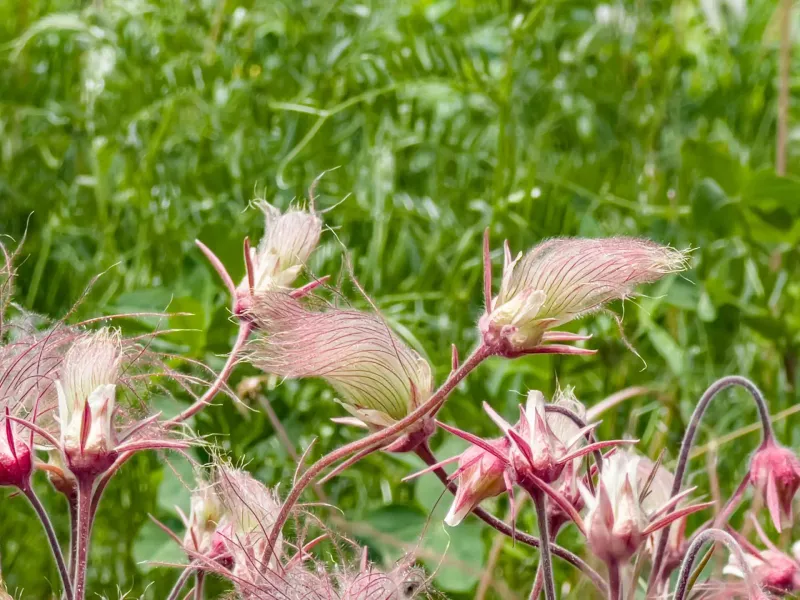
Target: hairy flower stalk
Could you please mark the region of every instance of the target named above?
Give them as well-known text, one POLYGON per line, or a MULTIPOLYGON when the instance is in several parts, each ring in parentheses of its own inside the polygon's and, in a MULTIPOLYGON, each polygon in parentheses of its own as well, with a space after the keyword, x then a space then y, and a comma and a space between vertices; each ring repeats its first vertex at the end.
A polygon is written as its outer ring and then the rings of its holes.
MULTIPOLYGON (((689 455, 694 443, 698 427, 711 401, 722 391, 735 385, 745 388, 750 394, 757 407, 762 429, 762 442, 758 448, 762 449, 773 443, 774 435, 767 404, 762 394, 756 385, 746 378, 739 376, 728 376, 720 379, 713 383, 704 393, 700 399, 694 411, 684 434, 677 462, 673 484, 671 491, 671 496, 677 495, 680 491, 688 464, 689 455)), ((663 568, 663 562, 669 538, 669 525, 660 534, 654 555, 648 586, 648 593, 657 585, 669 575, 663 568)), ((667 508, 668 515, 674 508, 667 508)), ((733 506, 726 509, 732 510, 733 506)))
MULTIPOLYGON (((543 242, 524 255, 520 253, 514 259, 506 243, 502 282, 497 296, 490 298, 491 282, 486 283, 487 307, 479 325, 485 343, 504 356, 516 356, 529 353, 587 354, 591 351, 572 346, 550 343, 580 341, 588 337, 550 330, 599 309, 609 301, 629 297, 637 285, 655 281, 667 274, 684 270, 686 262, 685 253, 645 240, 621 237, 602 239, 557 238, 543 242)), ((488 240, 485 244, 488 258, 488 240)))
POLYGON ((696 536, 689 546, 678 576, 678 581, 674 595, 674 600, 685 600, 688 594, 690 578, 694 564, 701 549, 707 542, 719 542, 725 544, 740 566, 742 576, 746 583, 747 600, 767 600, 767 596, 762 591, 753 576, 743 552, 736 540, 727 532, 716 529, 707 529, 696 536))
MULTIPOLYGON (((284 377, 300 378, 319 377, 331 384, 341 397, 340 403, 359 423, 373 431, 388 427, 407 416, 429 399, 432 392, 433 380, 430 366, 421 356, 397 338, 386 323, 379 316, 352 310, 331 309, 320 312, 308 310, 297 300, 284 293, 266 292, 256 297, 251 314, 254 324, 261 335, 254 344, 251 360, 262 370, 284 377)), ((396 451, 410 451, 433 432, 432 421, 425 419, 406 431, 386 449, 396 451)))

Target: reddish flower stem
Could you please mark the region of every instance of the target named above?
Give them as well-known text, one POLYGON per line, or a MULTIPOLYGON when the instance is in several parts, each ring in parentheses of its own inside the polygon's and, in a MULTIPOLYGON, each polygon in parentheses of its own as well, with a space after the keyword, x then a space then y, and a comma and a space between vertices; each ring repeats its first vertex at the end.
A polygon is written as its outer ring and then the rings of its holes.
POLYGON ((252 323, 245 320, 240 320, 239 325, 239 332, 225 364, 223 368, 212 385, 196 402, 176 416, 164 422, 164 426, 169 427, 173 427, 181 423, 200 411, 209 404, 226 383, 229 376, 237 363, 239 354, 246 343, 249 336, 253 329, 252 323))
POLYGON ((620 567, 618 563, 613 562, 608 565, 609 577, 609 592, 608 596, 609 600, 622 600, 622 588, 620 567))
POLYGON ((21 491, 29 501, 41 523, 47 536, 51 551, 58 568, 64 590, 64 594, 67 600, 73 600, 74 596, 69 572, 66 564, 64 560, 63 554, 53 526, 45 509, 29 482, 25 487, 20 488, 21 491))
MULTIPOLYGON (((704 392, 695 409, 685 432, 678 459, 672 488, 670 496, 674 497, 680 492, 688 463, 689 455, 694 442, 699 425, 711 401, 722 391, 732 386, 737 385, 745 388, 751 395, 757 407, 762 426, 762 440, 760 448, 773 441, 774 436, 768 408, 765 399, 756 385, 745 377, 739 376, 728 376, 720 379, 715 382, 704 392)), ((648 596, 655 585, 662 577, 661 570, 669 534, 670 526, 666 526, 661 532, 654 557, 648 587, 648 596)), ((674 506, 666 514, 673 512, 674 506)))
POLYGON ((193 564, 187 566, 176 581, 167 599, 168 600, 177 600, 180 598, 180 594, 188 580, 195 571, 193 564))
POLYGON ((324 456, 306 470, 290 491, 273 524, 267 547, 274 547, 282 529, 295 505, 306 488, 328 467, 353 454, 371 447, 377 449, 440 407, 450 393, 468 374, 493 353, 491 349, 481 343, 458 370, 451 373, 442 385, 426 402, 402 419, 391 425, 361 439, 339 448, 324 456))
MULTIPOLYGON (((497 531, 515 540, 535 548, 540 548, 540 540, 535 537, 511 528, 508 524, 480 507, 475 507, 472 513, 497 531)), ((607 595, 607 584, 596 571, 575 554, 551 542, 550 547, 552 554, 564 560, 584 573, 595 585, 602 595, 607 595)), ((432 466, 438 463, 426 442, 415 450, 416 454, 427 464, 432 466)), ((457 486, 449 480, 447 473, 439 466, 433 471, 440 480, 454 496, 457 491, 457 486)))
POLYGON ((555 592, 554 578, 553 574, 548 521, 546 511, 546 501, 543 492, 538 489, 530 489, 529 492, 533 500, 536 512, 540 535, 540 565, 544 581, 544 588, 546 600, 557 600, 555 592))
POLYGON ((92 497, 94 478, 85 474, 78 474, 78 515, 77 538, 75 565, 74 600, 84 600, 86 592, 86 574, 88 563, 88 555, 93 517, 92 510, 92 497))
POLYGON ((726 545, 731 553, 735 555, 737 563, 743 570, 745 574, 745 580, 751 593, 756 587, 743 553, 741 547, 731 535, 721 529, 709 529, 697 535, 688 548, 686 556, 681 566, 674 596, 674 600, 684 600, 688 592, 688 588, 693 567, 696 559, 704 544, 708 542, 720 542, 726 545))

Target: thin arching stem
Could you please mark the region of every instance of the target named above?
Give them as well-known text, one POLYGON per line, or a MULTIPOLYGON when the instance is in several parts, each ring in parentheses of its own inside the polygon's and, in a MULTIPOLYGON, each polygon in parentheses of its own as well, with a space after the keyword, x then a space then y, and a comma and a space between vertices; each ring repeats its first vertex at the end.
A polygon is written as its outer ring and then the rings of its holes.
POLYGON ((547 600, 556 600, 554 580, 551 555, 548 521, 546 511, 546 502, 544 494, 541 490, 535 489, 529 492, 532 497, 536 511, 540 535, 540 563, 544 581, 544 586, 545 596, 547 600))
MULTIPOLYGON (((693 413, 684 435, 678 459, 671 493, 671 497, 677 495, 682 487, 690 453, 694 443, 699 424, 710 403, 721 391, 736 385, 743 387, 750 393, 757 407, 762 426, 762 437, 761 448, 774 440, 774 434, 766 401, 757 386, 747 378, 740 376, 728 376, 718 380, 707 389, 700 399, 693 413)), ((659 537, 656 552, 654 556, 650 578, 648 585, 648 593, 661 578, 661 569, 669 535, 670 526, 666 526, 662 531, 659 537)), ((665 513, 665 517, 673 511, 674 507, 665 513)))
POLYGON ((194 572, 193 565, 188 565, 183 571, 177 580, 170 593, 167 600, 179 600, 180 594, 188 580, 194 572))
POLYGON ((173 427, 185 421, 189 418, 203 409, 213 400, 216 395, 225 385, 229 376, 236 365, 241 351, 244 347, 253 329, 252 323, 245 320, 240 320, 239 325, 239 331, 236 339, 223 368, 212 385, 196 402, 176 416, 163 423, 167 427, 173 427))
MULTIPOLYGON (((480 507, 475 507, 472 513, 497 531, 515 540, 535 548, 540 548, 540 539, 514 529, 502 520, 480 507)), ((588 577, 598 589, 602 595, 607 595, 608 587, 601 575, 575 554, 551 542, 550 547, 552 554, 574 566, 588 577)), ((414 451, 427 464, 432 466, 438 463, 426 442, 414 451)), ((447 473, 439 466, 433 472, 454 496, 457 491, 457 487, 453 482, 449 481, 447 473)))
POLYGON ((46 533, 52 554, 57 565, 67 600, 73 600, 74 596, 69 571, 65 562, 64 557, 53 526, 43 505, 30 484, 20 490, 30 502, 46 533))
POLYGON ((273 524, 268 543, 270 548, 275 547, 277 539, 293 508, 306 488, 313 483, 325 469, 355 453, 371 448, 378 449, 438 408, 461 380, 494 352, 491 349, 481 344, 461 366, 458 370, 451 373, 443 384, 427 401, 401 420, 368 436, 337 449, 321 458, 307 469, 292 488, 282 506, 273 524))
POLYGON ((84 600, 86 589, 86 575, 88 564, 88 556, 93 518, 92 509, 92 491, 94 480, 91 476, 78 475, 78 521, 74 581, 74 600, 84 600))
POLYGON ((718 529, 709 529, 697 535, 690 545, 679 572, 677 584, 673 600, 685 600, 694 564, 703 546, 708 542, 720 542, 726 545, 731 553, 735 555, 737 563, 744 572, 749 591, 753 591, 754 583, 751 573, 744 556, 742 549, 733 537, 725 531, 718 529))

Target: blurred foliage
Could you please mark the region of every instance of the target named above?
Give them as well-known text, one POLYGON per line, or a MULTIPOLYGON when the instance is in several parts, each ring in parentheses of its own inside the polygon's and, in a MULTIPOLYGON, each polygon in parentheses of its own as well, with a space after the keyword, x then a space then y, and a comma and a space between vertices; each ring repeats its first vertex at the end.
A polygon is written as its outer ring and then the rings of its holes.
MULTIPOLYGON (((511 417, 524 390, 570 385, 587 405, 627 386, 645 384, 654 390, 605 414, 600 435, 635 434, 644 453, 674 456, 684 423, 701 391, 718 375, 749 374, 765 389, 775 413, 795 405, 800 337, 798 245, 800 238, 800 131, 790 130, 789 177, 774 174, 778 27, 774 0, 687 0, 642 2, 418 0, 120 1, 0 0, 0 230, 18 240, 27 229, 15 299, 24 308, 56 317, 64 315, 96 274, 104 273, 70 319, 137 310, 188 311, 194 315, 162 323, 130 321, 130 332, 157 325, 189 329, 166 337, 165 346, 218 368, 234 333, 222 285, 192 243, 200 237, 240 278, 242 238, 260 236, 261 213, 245 208, 258 195, 284 208, 322 174, 317 201, 330 228, 311 265, 314 273, 342 273, 342 247, 349 249, 355 274, 399 333, 428 356, 442 379, 448 371, 451 342, 465 354, 476 339, 474 324, 481 311, 479 236, 490 225, 498 270, 500 243, 507 238, 515 252, 553 235, 638 235, 694 250, 691 271, 663 282, 624 307, 626 336, 643 359, 628 351, 612 318, 604 313, 576 325, 594 336, 598 356, 490 361, 455 392, 443 417, 475 433, 497 435, 479 406, 484 399, 511 417)), ((106 494, 94 532, 90 590, 110 596, 164 598, 177 573, 145 562, 178 560, 169 540, 146 518, 150 512, 178 530, 175 503, 187 508, 189 477, 176 458, 141 457, 124 468, 106 494)), ((325 488, 348 520, 412 547, 425 530, 421 549, 448 550, 435 583, 452 598, 472 598, 493 534, 474 521, 454 530, 443 530, 436 481, 398 482, 421 464, 405 456, 371 456, 325 488)), ((287 488, 295 466, 262 412, 225 401, 199 415, 193 424, 263 480, 287 488)), ((0 504, 0 551, 6 584, 29 598, 47 598, 56 575, 28 506, 18 498, 0 504)), ((271 384, 267 396, 298 448, 318 437, 313 457, 355 437, 327 420, 341 413, 328 389, 314 382, 271 384)), ((534 550, 506 543, 496 567, 497 588, 526 598, 538 558, 534 550)), ((714 406, 701 442, 751 424, 756 413, 742 394, 732 393, 714 406)), ((757 438, 752 434, 719 447, 716 458, 722 492, 735 487, 757 438)), ((387 562, 397 557, 398 547, 363 531, 352 533, 387 562)), ((570 597, 586 597, 574 571, 558 563, 557 580, 572 585, 570 597)), ((788 417, 777 428, 783 443, 800 445, 800 431, 788 417)), ((691 471, 701 490, 708 490, 705 460, 695 460, 691 471)), ((61 535, 66 535, 63 501, 49 495, 61 535)), ((536 527, 525 511, 519 526, 536 527)), ((488 505, 504 514, 505 499, 488 505)), ((252 372, 242 366, 232 381, 252 372)), ((449 440, 440 456, 455 452, 449 440)))

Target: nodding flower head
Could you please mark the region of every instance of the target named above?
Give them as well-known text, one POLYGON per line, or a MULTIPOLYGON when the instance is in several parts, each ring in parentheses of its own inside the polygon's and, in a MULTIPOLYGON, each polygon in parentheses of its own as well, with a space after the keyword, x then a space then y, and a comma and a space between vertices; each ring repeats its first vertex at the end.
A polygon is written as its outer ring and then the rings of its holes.
POLYGON ((33 467, 30 444, 21 438, 16 425, 8 418, 8 412, 5 419, 0 420, 0 487, 9 486, 21 488, 28 485, 33 467))
POLYGON ((758 522, 753 517, 753 523, 760 539, 767 546, 767 550, 759 550, 740 534, 732 532, 742 548, 745 565, 741 564, 733 553, 722 573, 746 580, 749 574, 754 581, 755 586, 766 591, 772 596, 783 596, 797 593, 800 589, 800 565, 795 558, 779 550, 767 537, 758 522))
POLYGON ((330 309, 322 312, 311 311, 286 294, 270 293, 257 296, 252 311, 252 316, 258 330, 264 334, 255 342, 251 358, 253 363, 264 371, 291 378, 321 377, 340 394, 340 401, 351 414, 371 429, 383 428, 406 416, 430 397, 433 385, 431 369, 427 361, 397 338, 383 319, 376 315, 353 310, 330 309))
MULTIPOLYGON (((445 523, 450 526, 456 526, 477 506, 485 499, 497 496, 506 491, 506 484, 504 478, 506 463, 481 447, 473 445, 462 453, 458 461, 458 468, 454 475, 458 478, 458 488, 453 502, 445 519, 445 523)), ((492 445, 501 454, 507 454, 509 449, 509 441, 505 438, 490 440, 485 443, 492 445)))
POLYGON ((201 481, 199 487, 191 496, 190 512, 189 517, 185 521, 186 531, 184 537, 184 546, 188 551, 212 558, 216 558, 225 552, 225 540, 219 532, 224 532, 229 522, 228 516, 217 489, 214 485, 201 481))
POLYGON ((121 342, 119 334, 106 328, 95 333, 84 335, 74 342, 65 355, 59 378, 56 382, 62 448, 73 471, 83 469, 102 471, 115 459, 114 449, 118 443, 113 422, 116 404, 116 385, 120 374, 121 342))
POLYGON ((283 536, 279 536, 274 548, 269 548, 268 541, 272 531, 272 526, 280 509, 280 502, 276 493, 255 479, 248 472, 220 466, 216 481, 217 492, 221 507, 225 515, 225 527, 217 527, 217 535, 222 538, 233 563, 232 571, 235 577, 239 577, 246 581, 258 581, 262 576, 261 571, 268 568, 272 570, 283 557, 283 536))
POLYGON ((645 532, 649 523, 649 519, 639 499, 638 472, 638 458, 632 454, 617 452, 604 462, 604 468, 597 485, 596 496, 584 493, 584 499, 589 510, 585 522, 589 547, 600 558, 609 563, 626 561, 638 550, 647 537, 645 532))
POLYGON ((510 251, 506 248, 502 282, 499 290, 479 324, 485 343, 501 354, 511 356, 526 353, 546 352, 587 353, 577 348, 544 346, 549 341, 576 341, 585 337, 548 331, 553 328, 597 310, 609 301, 628 297, 637 285, 654 281, 665 275, 685 268, 686 256, 679 251, 644 240, 620 237, 603 239, 562 238, 545 241, 525 254, 512 259, 510 251))
MULTIPOLYGON (((322 229, 322 221, 314 212, 291 207, 285 214, 265 201, 256 203, 265 215, 265 229, 264 234, 258 246, 250 249, 249 261, 252 265, 252 291, 256 292, 273 291, 288 288, 295 280, 303 268, 307 260, 318 244, 322 229)), ((250 294, 249 274, 238 288, 242 293, 250 294)))
MULTIPOLYGON (((542 393, 534 390, 529 392, 525 407, 520 406, 520 421, 513 427, 495 412, 488 404, 484 404, 485 409, 491 417, 505 433, 510 443, 510 461, 518 479, 524 479, 528 472, 546 483, 552 483, 559 479, 564 468, 567 464, 591 451, 594 447, 589 445, 573 452, 573 447, 579 443, 588 429, 581 429, 568 416, 554 412, 548 413, 546 408, 548 405, 542 393)), ((570 412, 581 420, 586 410, 574 397, 571 391, 560 392, 551 406, 570 412)))
POLYGON ((588 511, 585 522, 588 543, 591 550, 602 560, 610 564, 626 561, 638 550, 650 535, 689 514, 708 507, 711 503, 690 506, 667 513, 688 494, 690 490, 668 499, 655 509, 643 500, 648 496, 654 477, 644 477, 645 469, 640 468, 642 459, 632 452, 617 451, 603 463, 603 470, 599 478, 595 495, 591 494, 584 485, 579 483, 588 511))
POLYGON ((759 494, 764 498, 773 522, 777 530, 781 532, 781 524, 783 517, 788 521, 792 521, 792 507, 793 499, 800 486, 800 459, 790 450, 777 444, 773 441, 768 441, 752 456, 750 468, 750 479, 759 494))

